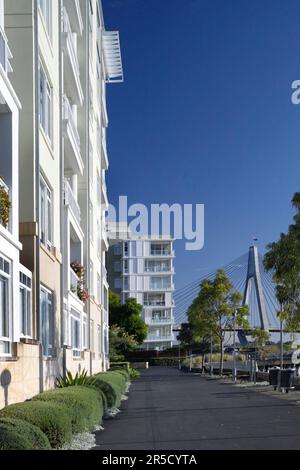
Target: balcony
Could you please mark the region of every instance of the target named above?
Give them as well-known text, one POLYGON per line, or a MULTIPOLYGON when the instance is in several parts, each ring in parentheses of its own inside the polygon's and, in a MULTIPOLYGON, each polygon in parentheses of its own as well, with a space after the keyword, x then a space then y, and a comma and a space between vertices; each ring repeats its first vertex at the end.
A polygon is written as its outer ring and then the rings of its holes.
POLYGON ((67 179, 65 179, 64 182, 64 202, 66 206, 69 206, 70 210, 71 210, 74 217, 78 224, 80 225, 81 221, 81 212, 80 207, 77 201, 70 185, 67 179))
POLYGON ((82 35, 83 29, 83 22, 82 17, 79 0, 65 0, 65 5, 67 9, 71 26, 74 31, 75 32, 79 35, 82 35))
POLYGON ((77 55, 77 37, 76 33, 72 32, 70 21, 67 12, 66 8, 64 8, 63 13, 63 26, 62 39, 64 55, 64 66, 65 88, 66 92, 71 98, 74 103, 80 106, 82 106, 84 98, 80 78, 80 70, 79 63, 77 55))
POLYGON ((165 307, 166 303, 165 304, 165 300, 153 299, 145 299, 143 304, 144 306, 157 307, 165 307))
POLYGON ((106 131, 103 127, 102 129, 102 135, 100 131, 99 129, 98 134, 98 146, 99 150, 101 153, 101 160, 102 168, 103 170, 107 170, 109 166, 108 156, 107 151, 106 132, 106 131))
POLYGON ((80 280, 79 278, 72 268, 70 266, 70 290, 75 296, 79 298, 78 294, 79 290, 78 286, 80 285, 80 280))
POLYGON ((174 257, 174 251, 171 250, 170 246, 158 245, 151 245, 151 249, 150 252, 151 256, 164 257, 174 257))
POLYGON ((174 341, 174 336, 172 334, 166 335, 160 335, 158 336, 154 334, 151 334, 147 336, 146 341, 174 341))
POLYGON ((101 106, 103 123, 105 128, 107 128, 108 124, 107 103, 106 105, 106 86, 104 81, 102 81, 101 90, 102 91, 101 96, 101 106))
POLYGON ((101 186, 102 200, 102 204, 107 208, 109 204, 108 199, 107 192, 107 188, 104 174, 102 177, 101 186))
POLYGON ((152 266, 145 266, 145 270, 144 268, 145 273, 155 274, 158 273, 163 273, 167 274, 170 273, 174 273, 174 268, 170 266, 156 265, 152 266))
POLYGON ((65 149, 65 170, 73 173, 83 175, 84 165, 81 157, 80 144, 80 138, 77 127, 72 108, 68 98, 64 95, 63 106, 63 115, 64 129, 65 139, 64 143, 65 149))
POLYGON ((5 33, 1 27, 0 25, 0 63, 5 73, 7 73, 12 72, 12 68, 9 61, 12 57, 11 51, 10 50, 8 46, 8 42, 5 33))

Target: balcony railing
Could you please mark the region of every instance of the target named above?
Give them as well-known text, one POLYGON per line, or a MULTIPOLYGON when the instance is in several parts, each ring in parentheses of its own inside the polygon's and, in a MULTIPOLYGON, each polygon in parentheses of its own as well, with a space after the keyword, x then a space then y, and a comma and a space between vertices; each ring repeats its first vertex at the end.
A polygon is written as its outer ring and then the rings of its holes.
POLYGON ((164 335, 160 335, 158 336, 154 334, 154 335, 151 334, 147 336, 146 341, 162 341, 166 340, 173 341, 174 339, 173 335, 172 334, 164 335))
POLYGON ((64 120, 70 123, 71 130, 77 145, 80 149, 80 137, 75 120, 70 102, 66 96, 64 96, 64 120))
POLYGON ((150 273, 162 273, 167 272, 165 273, 172 272, 173 268, 170 266, 165 266, 158 265, 154 266, 145 266, 145 272, 150 273))
POLYGON ((81 221, 81 212, 80 207, 75 197, 71 187, 67 179, 65 179, 64 184, 64 197, 65 205, 70 207, 71 211, 72 211, 74 216, 78 223, 79 225, 81 221))
POLYGON ((78 298, 78 287, 80 280, 79 278, 72 268, 70 266, 70 288, 71 292, 73 292, 78 298))
POLYGON ((68 43, 70 47, 69 48, 71 56, 72 61, 76 68, 79 75, 79 64, 77 54, 77 48, 74 39, 74 34, 72 31, 68 14, 66 8, 64 8, 63 17, 63 33, 66 35, 68 43))
POLYGON ((144 306, 165 306, 165 301, 163 300, 144 300, 144 306))
POLYGON ((151 248, 151 256, 172 256, 172 251, 168 248, 151 248))
POLYGON ((9 61, 12 57, 11 51, 10 50, 8 46, 8 42, 5 33, 1 27, 0 25, 0 63, 6 73, 11 72, 12 72, 12 68, 9 61))

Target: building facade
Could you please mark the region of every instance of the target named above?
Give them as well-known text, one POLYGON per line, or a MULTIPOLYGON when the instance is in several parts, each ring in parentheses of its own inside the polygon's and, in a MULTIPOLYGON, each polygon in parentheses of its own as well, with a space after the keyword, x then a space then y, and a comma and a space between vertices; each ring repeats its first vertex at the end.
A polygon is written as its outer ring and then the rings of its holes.
POLYGON ((0 227, 0 236, 4 235, 12 247, 11 252, 0 244, 0 269, 2 246, 6 255, 2 264, 8 272, 3 278, 11 275, 9 309, 5 295, 1 301, 1 324, 6 325, 7 308, 12 319, 10 330, 11 346, 0 343, 6 355, 0 354, 0 371, 11 376, 8 392, 9 402, 24 400, 36 393, 53 387, 57 377, 69 369, 72 373, 85 369, 91 374, 108 368, 108 283, 106 278, 105 257, 108 246, 103 216, 108 204, 105 179, 108 162, 106 139, 108 120, 106 106, 106 87, 109 82, 123 81, 119 38, 118 33, 105 31, 101 2, 94 0, 0 0, 0 59, 5 65, 0 68, 0 80, 3 76, 8 92, 3 91, 6 118, 0 114, 0 133, 6 134, 10 124, 12 138, 4 160, 0 160, 1 185, 8 192, 11 203, 8 227, 0 227), (19 131, 18 126, 19 104, 17 95, 21 103, 19 131), (7 75, 11 64, 13 69, 8 82, 7 75), (13 56, 9 62, 8 43, 13 56), (25 313, 20 313, 24 303, 25 313))
POLYGON ((174 305, 173 295, 174 291, 174 263, 175 254, 173 248, 173 239, 166 237, 147 237, 136 238, 129 236, 120 241, 111 236, 107 267, 109 284, 111 289, 120 296, 121 302, 125 303, 128 298, 135 298, 143 307, 142 316, 148 326, 148 336, 141 348, 151 350, 162 350, 172 347, 175 340, 173 331, 174 321, 173 313, 174 305))

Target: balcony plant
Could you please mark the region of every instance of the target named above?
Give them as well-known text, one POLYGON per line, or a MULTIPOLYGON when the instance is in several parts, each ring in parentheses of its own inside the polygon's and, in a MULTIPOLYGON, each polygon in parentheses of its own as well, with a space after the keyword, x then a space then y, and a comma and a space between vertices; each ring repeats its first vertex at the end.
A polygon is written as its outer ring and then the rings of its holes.
POLYGON ((1 185, 1 179, 4 183, 4 179, 1 175, 0 178, 0 223, 6 228, 8 227, 10 210, 12 205, 9 196, 8 192, 6 188, 6 187, 1 185))
POLYGON ((71 291, 77 294, 78 298, 83 302, 86 302, 89 298, 89 293, 87 288, 86 287, 86 275, 85 277, 86 272, 85 267, 81 265, 80 261, 75 261, 71 263, 71 267, 73 271, 74 271, 78 278, 78 281, 77 286, 72 285, 71 287, 71 291))

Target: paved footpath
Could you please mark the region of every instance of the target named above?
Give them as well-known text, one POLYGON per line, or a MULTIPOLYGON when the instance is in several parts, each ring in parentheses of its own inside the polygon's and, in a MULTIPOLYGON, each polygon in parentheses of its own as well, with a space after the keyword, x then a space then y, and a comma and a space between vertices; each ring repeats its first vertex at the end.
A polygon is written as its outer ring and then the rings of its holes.
POLYGON ((294 392, 280 398, 267 387, 262 391, 232 385, 197 375, 185 374, 171 368, 152 367, 142 373, 142 377, 133 382, 128 400, 123 403, 121 412, 116 418, 104 422, 105 431, 96 433, 97 446, 94 450, 172 450, 259 449, 300 449, 300 406, 295 403, 300 397, 300 392, 294 392))

